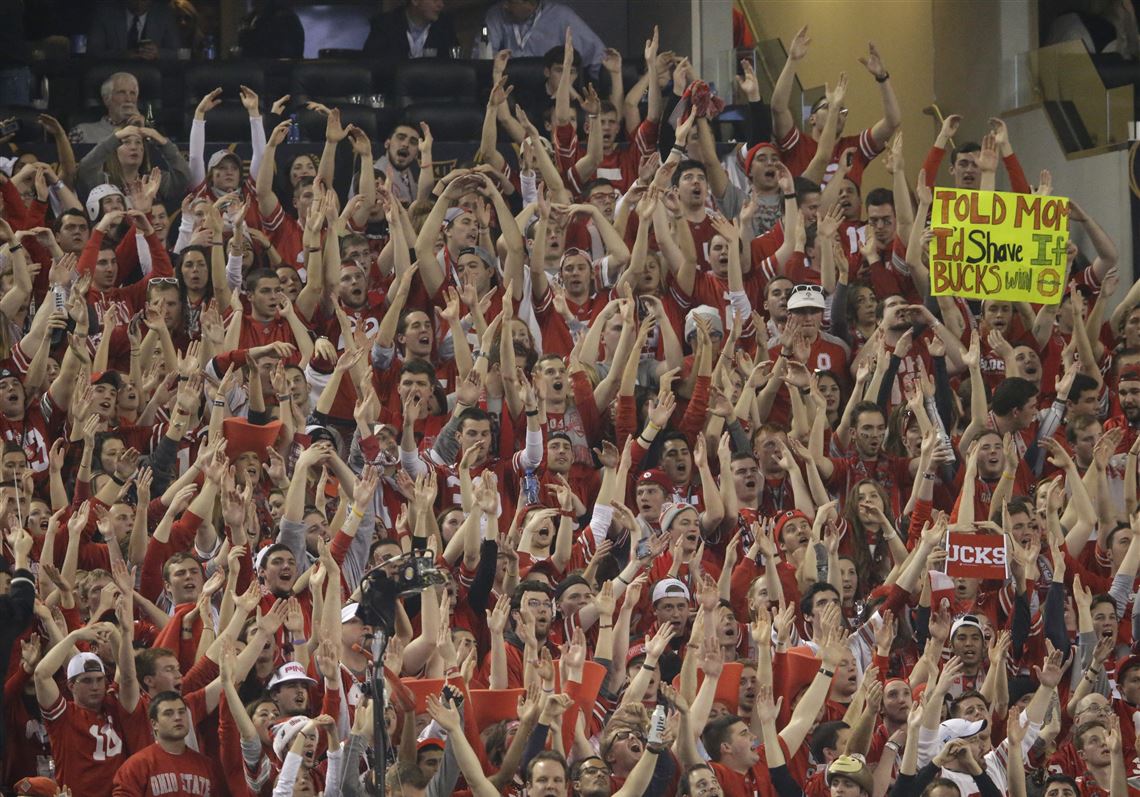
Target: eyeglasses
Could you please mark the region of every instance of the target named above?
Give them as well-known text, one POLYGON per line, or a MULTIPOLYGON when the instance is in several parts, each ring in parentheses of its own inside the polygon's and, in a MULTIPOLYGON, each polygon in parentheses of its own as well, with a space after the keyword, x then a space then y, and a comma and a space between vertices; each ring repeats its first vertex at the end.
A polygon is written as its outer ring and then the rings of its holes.
POLYGON ((174 277, 153 277, 148 280, 148 284, 152 284, 156 283, 161 284, 169 284, 177 286, 179 281, 174 277))
POLYGON ((646 735, 636 731, 628 730, 622 730, 615 733, 614 737, 614 742, 620 742, 632 738, 636 739, 644 743, 646 740, 646 735))
POLYGON ((548 600, 531 599, 527 601, 527 608, 532 610, 545 609, 552 609, 552 602, 548 600))
MULTIPOLYGON (((825 111, 829 108, 829 104, 825 101, 819 104, 816 109, 817 114, 819 112, 825 111)), ((839 112, 841 117, 844 118, 848 115, 850 109, 842 107, 839 112)))

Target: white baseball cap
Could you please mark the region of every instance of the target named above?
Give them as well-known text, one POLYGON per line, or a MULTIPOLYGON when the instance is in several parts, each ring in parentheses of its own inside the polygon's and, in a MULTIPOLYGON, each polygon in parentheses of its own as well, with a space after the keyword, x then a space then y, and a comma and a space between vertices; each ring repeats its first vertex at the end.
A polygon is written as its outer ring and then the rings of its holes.
POLYGON ((799 309, 824 310, 826 303, 821 286, 810 284, 800 284, 793 287, 787 302, 787 311, 793 311, 799 309))
POLYGON ((971 627, 975 628, 984 635, 984 630, 978 617, 972 614, 966 614, 954 621, 951 628, 949 639, 953 639, 956 633, 963 627, 971 627))
POLYGON ((666 578, 657 582, 654 586, 651 597, 651 602, 654 603, 668 596, 677 594, 683 595, 686 600, 690 600, 690 594, 686 585, 678 579, 674 578, 666 578))
POLYGON ((315 686, 316 681, 308 676, 303 666, 296 662, 287 662, 277 669, 270 680, 267 689, 271 690, 277 686, 284 683, 298 681, 305 681, 315 686))
POLYGON ((283 760, 288 750, 296 736, 310 719, 304 716, 293 716, 278 722, 273 727, 272 746, 279 760, 283 760))
POLYGON ((89 652, 83 652, 77 654, 70 659, 67 668, 67 681, 87 673, 100 673, 105 674, 105 669, 103 663, 97 655, 89 652))
POLYGON ((342 624, 355 620, 359 620, 358 614, 359 604, 354 602, 343 606, 341 612, 341 620, 342 624))
POLYGON ((964 739, 974 736, 982 731, 988 726, 985 719, 971 721, 961 718, 954 718, 942 722, 939 727, 939 737, 941 745, 945 746, 949 742, 956 739, 964 739))

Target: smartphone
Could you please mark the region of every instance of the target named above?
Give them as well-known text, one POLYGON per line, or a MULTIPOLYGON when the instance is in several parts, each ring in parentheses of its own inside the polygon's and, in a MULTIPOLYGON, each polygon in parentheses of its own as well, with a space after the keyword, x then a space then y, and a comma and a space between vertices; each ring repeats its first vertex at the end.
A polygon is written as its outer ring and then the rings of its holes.
POLYGON ((0 136, 6 136, 13 135, 19 131, 19 121, 13 117, 0 121, 0 136))

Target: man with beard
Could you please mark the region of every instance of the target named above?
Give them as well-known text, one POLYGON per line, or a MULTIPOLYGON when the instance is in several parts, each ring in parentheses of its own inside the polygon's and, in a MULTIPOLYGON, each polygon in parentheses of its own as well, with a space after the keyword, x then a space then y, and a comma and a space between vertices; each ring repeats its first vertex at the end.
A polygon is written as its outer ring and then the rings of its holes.
POLYGON ((909 713, 913 704, 912 691, 908 682, 901 678, 889 678, 883 688, 882 720, 874 729, 867 758, 869 763, 879 762, 885 750, 890 749, 895 755, 901 755, 901 745, 891 738, 897 733, 905 734, 909 713))
POLYGON ((154 744, 139 751, 126 760, 114 776, 113 797, 157 797, 169 795, 176 797, 218 797, 223 780, 214 761, 187 746, 187 738, 191 731, 192 717, 188 706, 176 691, 165 691, 155 696, 150 705, 149 715, 155 739, 154 744))
POLYGON ((384 154, 374 162, 374 171, 379 175, 387 175, 389 180, 387 188, 391 195, 407 207, 417 196, 419 176, 418 163, 421 143, 429 136, 426 125, 421 123, 421 131, 410 124, 399 123, 384 141, 384 154))
MULTIPOLYGON (((806 56, 811 41, 806 26, 797 32, 788 48, 788 57, 773 90, 772 101, 773 131, 784 162, 794 175, 802 174, 816 154, 827 116, 827 98, 822 98, 813 105, 807 121, 807 135, 800 132, 790 106, 791 94, 795 81, 798 62, 806 56)), ((858 185, 865 168, 883 149, 901 123, 901 112, 887 71, 874 44, 870 42, 867 56, 859 59, 879 86, 885 116, 856 136, 842 136, 847 114, 847 108, 841 108, 836 130, 837 140, 830 156, 825 183, 843 152, 853 148, 855 153, 850 173, 851 179, 858 185)))
POLYGON ((108 138, 118 129, 129 124, 143 124, 144 120, 138 109, 139 84, 136 78, 128 72, 116 72, 108 77, 101 85, 100 94, 106 113, 103 118, 95 122, 78 124, 68 133, 72 144, 81 143, 96 144, 108 138))
POLYGON ((1117 396, 1120 412, 1109 417, 1104 424, 1104 431, 1120 428, 1125 431, 1117 447, 1117 453, 1127 452, 1135 442, 1140 425, 1140 369, 1130 368, 1120 374, 1117 384, 1117 396))
POLYGON ((817 455, 815 462, 829 490, 842 496, 847 496, 856 482, 866 479, 875 480, 887 493, 891 499, 890 515, 897 517, 903 505, 902 492, 908 489, 912 481, 911 462, 904 457, 898 457, 888 454, 883 447, 887 428, 886 418, 881 407, 874 402, 865 401, 857 403, 852 412, 852 422, 854 433, 854 453, 848 458, 831 458, 817 455))
MULTIPOLYGON (((949 171, 955 188, 973 190, 980 188, 981 171, 978 165, 978 154, 981 150, 979 143, 970 141, 961 144, 951 149, 949 171)), ((1012 191, 1018 193, 1031 193, 1032 189, 1012 148, 1005 122, 998 118, 990 118, 989 124, 997 140, 998 147, 1010 181, 1012 191)), ((950 114, 943 119, 941 128, 924 161, 923 170, 928 186, 934 188, 937 174, 947 146, 957 134, 963 117, 958 114, 950 114)))

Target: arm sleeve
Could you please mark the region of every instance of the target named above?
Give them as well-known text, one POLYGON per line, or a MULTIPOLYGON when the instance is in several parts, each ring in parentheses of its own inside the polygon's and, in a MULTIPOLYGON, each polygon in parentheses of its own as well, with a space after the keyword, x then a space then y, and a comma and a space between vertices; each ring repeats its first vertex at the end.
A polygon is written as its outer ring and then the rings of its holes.
POLYGON ((190 185, 197 186, 204 183, 206 176, 204 152, 206 124, 205 120, 193 119, 189 137, 188 160, 188 168, 190 185))
POLYGON ((769 768, 772 784, 775 788, 775 792, 783 797, 803 797, 804 793, 802 788, 791 775, 786 765, 782 765, 774 768, 769 768))
POLYGON ((254 116, 249 118, 251 134, 251 152, 250 175, 256 175, 264 152, 266 147, 267 141, 262 117, 258 116, 254 116))
POLYGON ((296 560, 298 576, 307 570, 310 563, 310 558, 307 553, 305 543, 305 527, 302 522, 289 520, 283 517, 279 524, 279 531, 276 542, 287 546, 293 554, 296 560))
MULTIPOLYGON (((852 342, 847 321, 847 299, 848 287, 846 283, 837 280, 831 302, 830 330, 831 334, 841 339, 850 346, 852 342)), ((837 264, 837 269, 846 267, 847 263, 837 264)))
POLYGON ((893 353, 890 356, 886 374, 882 380, 876 400, 880 407, 886 408, 889 404, 891 394, 897 375, 898 369, 901 363, 901 359, 893 353))

